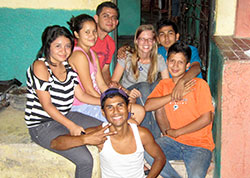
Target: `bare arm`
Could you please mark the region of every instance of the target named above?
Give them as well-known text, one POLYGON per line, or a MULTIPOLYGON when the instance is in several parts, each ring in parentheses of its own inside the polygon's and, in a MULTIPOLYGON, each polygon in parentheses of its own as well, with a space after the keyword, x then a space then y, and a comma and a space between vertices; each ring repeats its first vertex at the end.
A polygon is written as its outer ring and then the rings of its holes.
POLYGON ((177 83, 174 89, 173 90, 172 95, 172 99, 175 100, 181 100, 183 97, 184 96, 185 84, 197 76, 201 71, 200 67, 200 63, 198 62, 193 62, 191 65, 191 67, 185 74, 177 83))
POLYGON ((99 97, 95 97, 90 95, 82 90, 80 86, 81 85, 77 85, 75 88, 75 96, 79 101, 90 104, 96 105, 100 105, 100 99, 99 97))
POLYGON ((185 134, 191 133, 199 130, 205 127, 211 123, 213 119, 211 110, 210 112, 205 113, 202 115, 197 119, 190 123, 185 126, 178 129, 172 129, 168 130, 166 134, 175 138, 185 134))
MULTIPOLYGON (((107 83, 105 82, 106 80, 104 79, 103 72, 100 67, 98 57, 95 52, 96 59, 97 69, 96 79, 98 87, 102 93, 103 92, 106 91, 108 88, 107 83)), ((108 76, 109 74, 108 80, 110 83, 111 77, 110 79, 109 65, 105 64, 103 69, 107 67, 108 69, 108 76)), ((106 78, 107 80, 107 77, 106 78)))
POLYGON ((160 173, 166 162, 166 158, 160 147, 155 141, 152 135, 146 128, 138 127, 140 135, 144 148, 147 152, 154 160, 153 164, 152 165, 149 173, 147 177, 148 178, 153 178, 157 177, 160 173))
POLYGON ((169 130, 171 127, 166 115, 164 107, 162 107, 158 109, 155 112, 156 120, 160 129, 164 136, 166 130, 169 130))
POLYGON ((158 109, 162 107, 166 104, 168 103, 172 100, 171 95, 172 94, 170 94, 160 97, 155 97, 147 99, 144 106, 146 112, 149 111, 153 111, 158 109))
POLYGON ((111 124, 108 124, 108 125, 104 127, 100 126, 86 129, 86 134, 85 134, 78 136, 63 135, 59 136, 51 141, 50 147, 53 149, 60 150, 67 150, 72 148, 77 147, 84 145, 99 145, 104 143, 107 139, 106 135, 107 136, 108 136, 116 134, 116 132, 114 132, 104 133, 105 130, 111 126, 111 124))
POLYGON ((111 80, 110 70, 109 69, 110 65, 109 64, 105 64, 102 69, 102 73, 104 80, 107 85, 109 85, 109 84, 111 80))
POLYGON ((94 89, 90 74, 89 63, 89 62, 86 56, 80 51, 76 51, 70 56, 69 60, 69 64, 71 65, 73 69, 77 71, 81 83, 86 92, 91 95, 96 97, 100 97, 100 94, 94 89))
POLYGON ((119 83, 120 80, 122 76, 124 71, 124 67, 123 67, 118 63, 117 63, 112 76, 111 80, 115 82, 119 83))
POLYGON ((131 114, 132 114, 131 118, 134 119, 139 125, 143 120, 145 115, 145 111, 144 107, 138 104, 131 104, 131 114))

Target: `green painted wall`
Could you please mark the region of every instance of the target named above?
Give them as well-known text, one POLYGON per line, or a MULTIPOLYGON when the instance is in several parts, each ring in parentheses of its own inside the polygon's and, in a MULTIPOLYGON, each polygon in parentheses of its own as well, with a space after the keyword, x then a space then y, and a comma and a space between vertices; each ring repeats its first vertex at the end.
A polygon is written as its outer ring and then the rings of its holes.
POLYGON ((117 4, 120 11, 120 16, 118 30, 118 36, 125 35, 125 36, 130 35, 134 35, 135 32, 137 28, 140 24, 141 10, 141 1, 139 0, 117 0, 117 4))
POLYGON ((214 99, 216 104, 214 121, 213 128, 213 133, 215 144, 215 148, 214 152, 215 156, 215 163, 214 178, 220 178, 221 176, 221 131, 222 121, 221 123, 222 115, 222 110, 221 112, 222 104, 222 75, 223 69, 224 59, 219 50, 213 41, 211 40, 209 56, 208 76, 207 80, 209 84, 211 91, 211 93, 214 99))
POLYGON ((67 10, 45 9, 22 9, 0 8, 0 40, 1 38, 0 45, 0 80, 8 80, 13 78, 17 78, 19 80, 24 84, 26 79, 25 73, 30 64, 35 60, 36 55, 38 51, 41 46, 41 35, 46 26, 55 24, 62 25, 68 27, 66 22, 70 19, 72 15, 78 15, 82 13, 86 13, 90 15, 94 15, 96 11, 92 10, 67 10))

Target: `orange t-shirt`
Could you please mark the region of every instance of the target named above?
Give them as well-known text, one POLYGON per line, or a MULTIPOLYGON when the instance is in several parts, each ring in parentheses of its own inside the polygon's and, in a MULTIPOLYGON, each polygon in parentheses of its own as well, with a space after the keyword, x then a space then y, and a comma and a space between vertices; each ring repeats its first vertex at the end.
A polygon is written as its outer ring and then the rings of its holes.
MULTIPOLYGON (((212 100, 209 86, 203 79, 195 78, 196 83, 191 92, 184 96, 183 100, 179 101, 172 101, 165 105, 165 109, 168 120, 172 129, 177 129, 182 127, 188 124, 197 119, 202 115, 210 111, 214 112, 214 108, 212 104, 212 100)), ((174 138, 173 139, 181 143, 192 146, 201 147, 208 149, 211 151, 214 149, 214 144, 212 134, 212 122, 209 125, 197 131, 174 138)), ((170 94, 175 86, 175 83, 170 79, 165 79, 160 81, 148 98, 159 97, 164 96, 170 94)))

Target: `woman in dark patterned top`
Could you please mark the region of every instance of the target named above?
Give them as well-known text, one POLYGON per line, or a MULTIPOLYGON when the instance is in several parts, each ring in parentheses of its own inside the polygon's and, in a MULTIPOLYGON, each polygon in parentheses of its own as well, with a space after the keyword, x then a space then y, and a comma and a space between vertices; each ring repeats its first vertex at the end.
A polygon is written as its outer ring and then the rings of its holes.
POLYGON ((74 94, 80 101, 91 104, 100 104, 99 98, 93 97, 82 91, 77 80, 77 74, 72 70, 67 61, 68 57, 71 55, 74 44, 74 40, 69 30, 64 27, 55 25, 47 27, 42 34, 42 46, 37 55, 37 59, 28 69, 26 74, 27 78, 27 90, 28 88, 27 100, 25 112, 25 120, 32 140, 39 145, 43 147, 59 154, 71 160, 76 166, 75 178, 91 178, 93 163, 93 159, 86 146, 79 147, 65 151, 57 151, 50 148, 50 141, 60 135, 69 134, 73 136, 82 136, 84 145, 90 144, 95 145, 102 143, 106 140, 106 136, 113 133, 104 134, 104 130, 98 130, 90 134, 81 135, 86 128, 96 126, 101 124, 101 122, 91 117, 75 112, 70 112, 71 107, 74 99, 74 94))

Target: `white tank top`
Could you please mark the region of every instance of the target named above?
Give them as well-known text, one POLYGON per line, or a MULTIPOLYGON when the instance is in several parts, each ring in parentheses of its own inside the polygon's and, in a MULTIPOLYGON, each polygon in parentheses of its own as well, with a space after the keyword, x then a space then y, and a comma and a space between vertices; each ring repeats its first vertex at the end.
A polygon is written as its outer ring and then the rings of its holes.
POLYGON ((140 137, 137 126, 138 125, 129 123, 132 129, 135 139, 137 148, 135 152, 131 154, 121 154, 116 152, 113 148, 111 142, 109 135, 108 138, 104 144, 102 151, 100 153, 100 158, 102 178, 145 178, 144 169, 144 150, 140 137))

